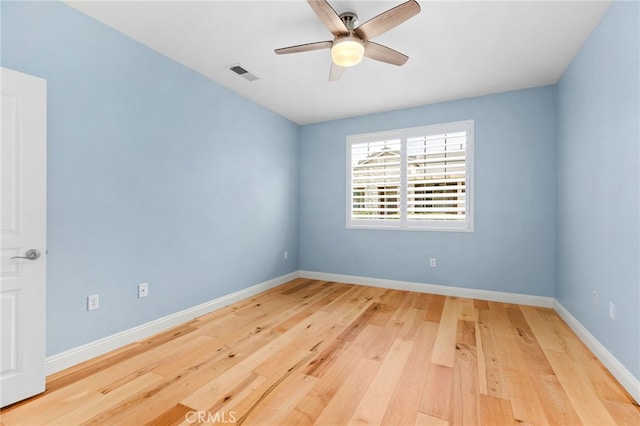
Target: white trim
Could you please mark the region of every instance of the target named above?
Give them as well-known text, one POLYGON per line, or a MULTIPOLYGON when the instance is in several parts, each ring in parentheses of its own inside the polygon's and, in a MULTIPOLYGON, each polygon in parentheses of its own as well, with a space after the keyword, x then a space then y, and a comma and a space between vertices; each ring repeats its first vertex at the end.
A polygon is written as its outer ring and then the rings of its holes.
POLYGON ((554 299, 553 308, 581 340, 585 344, 635 400, 636 402, 640 403, 640 380, 633 375, 621 362, 580 323, 559 301, 554 299))
POLYGON ((45 363, 45 373, 49 375, 96 357, 113 350, 148 337, 189 321, 195 318, 214 311, 228 305, 290 281, 299 277, 299 272, 295 271, 255 285, 184 310, 106 337, 46 358, 45 363))
POLYGON ((347 135, 346 140, 346 202, 345 206, 346 220, 346 229, 394 230, 409 231, 474 232, 474 166, 474 132, 475 120, 467 120, 363 134, 347 135), (466 132, 465 163, 466 167, 465 182, 465 211, 466 215, 464 220, 408 220, 407 215, 408 190, 407 171, 407 151, 408 139, 415 137, 423 137, 429 135, 440 135, 455 132, 466 132), (397 183, 399 207, 399 217, 395 219, 353 219, 353 196, 354 192, 353 179, 353 145, 384 142, 399 141, 400 163, 400 174, 397 181, 391 183, 397 183))
POLYGON ((420 283, 374 278, 309 271, 299 271, 299 277, 321 280, 363 285, 417 292, 443 295, 493 301, 507 303, 520 304, 539 307, 545 307, 549 308, 553 307, 554 298, 550 297, 484 290, 420 283))
POLYGON ((176 313, 46 358, 45 363, 46 374, 49 375, 78 364, 128 344, 132 343, 186 322, 192 319, 214 311, 235 302, 275 287, 299 277, 311 279, 402 290, 517 304, 540 307, 553 308, 559 315, 636 401, 640 404, 640 381, 612 354, 556 299, 550 297, 447 286, 356 276, 310 271, 295 271, 290 273, 176 313))

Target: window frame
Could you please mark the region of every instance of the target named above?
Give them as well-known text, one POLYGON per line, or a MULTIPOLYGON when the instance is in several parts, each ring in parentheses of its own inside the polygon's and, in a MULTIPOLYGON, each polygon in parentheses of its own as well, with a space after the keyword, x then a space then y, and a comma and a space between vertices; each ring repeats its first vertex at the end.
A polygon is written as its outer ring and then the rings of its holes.
POLYGON ((346 139, 346 229, 399 230, 466 232, 473 232, 474 224, 474 120, 460 121, 408 128, 362 134, 348 135, 346 139), (466 132, 465 165, 465 220, 435 220, 415 219, 411 220, 407 218, 408 176, 408 167, 407 140, 411 138, 432 136, 460 132, 466 132), (400 218, 396 220, 382 219, 352 219, 353 208, 352 167, 352 145, 365 143, 396 140, 400 139, 400 173, 398 201, 400 205, 400 218))

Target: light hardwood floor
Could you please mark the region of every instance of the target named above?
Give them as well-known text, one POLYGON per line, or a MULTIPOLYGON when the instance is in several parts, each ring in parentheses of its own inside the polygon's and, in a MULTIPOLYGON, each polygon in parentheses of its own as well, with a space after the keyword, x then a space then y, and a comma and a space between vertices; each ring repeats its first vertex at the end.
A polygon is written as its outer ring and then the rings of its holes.
POLYGON ((0 414, 3 425, 28 424, 164 425, 204 423, 273 425, 282 424, 490 425, 531 424, 640 425, 640 408, 553 310, 516 305, 303 279, 298 279, 145 340, 120 349, 49 377, 47 393, 4 409, 0 414))

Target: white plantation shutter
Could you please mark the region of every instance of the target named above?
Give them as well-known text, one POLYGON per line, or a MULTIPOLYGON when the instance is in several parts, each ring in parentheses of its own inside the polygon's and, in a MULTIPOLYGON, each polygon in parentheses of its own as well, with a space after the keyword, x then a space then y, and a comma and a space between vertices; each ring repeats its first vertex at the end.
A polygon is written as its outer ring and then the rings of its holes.
POLYGON ((400 220, 400 193, 401 175, 400 140, 396 140, 353 143, 351 147, 351 168, 352 218, 356 220, 400 220))
POLYGON ((447 220, 464 221, 466 212, 465 205, 466 175, 466 131, 453 133, 407 138, 407 215, 409 220, 447 220))
POLYGON ((473 120, 373 134, 349 136, 347 140, 347 206, 347 227, 473 231, 472 201, 473 151, 473 120))

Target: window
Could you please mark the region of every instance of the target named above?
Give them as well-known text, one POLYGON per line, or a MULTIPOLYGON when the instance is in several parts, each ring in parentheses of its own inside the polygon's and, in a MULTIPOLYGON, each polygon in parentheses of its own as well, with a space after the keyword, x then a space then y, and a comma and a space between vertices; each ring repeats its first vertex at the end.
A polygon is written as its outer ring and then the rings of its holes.
POLYGON ((347 136, 347 228, 403 229, 473 231, 472 187, 473 175, 473 120, 377 133, 347 136))

